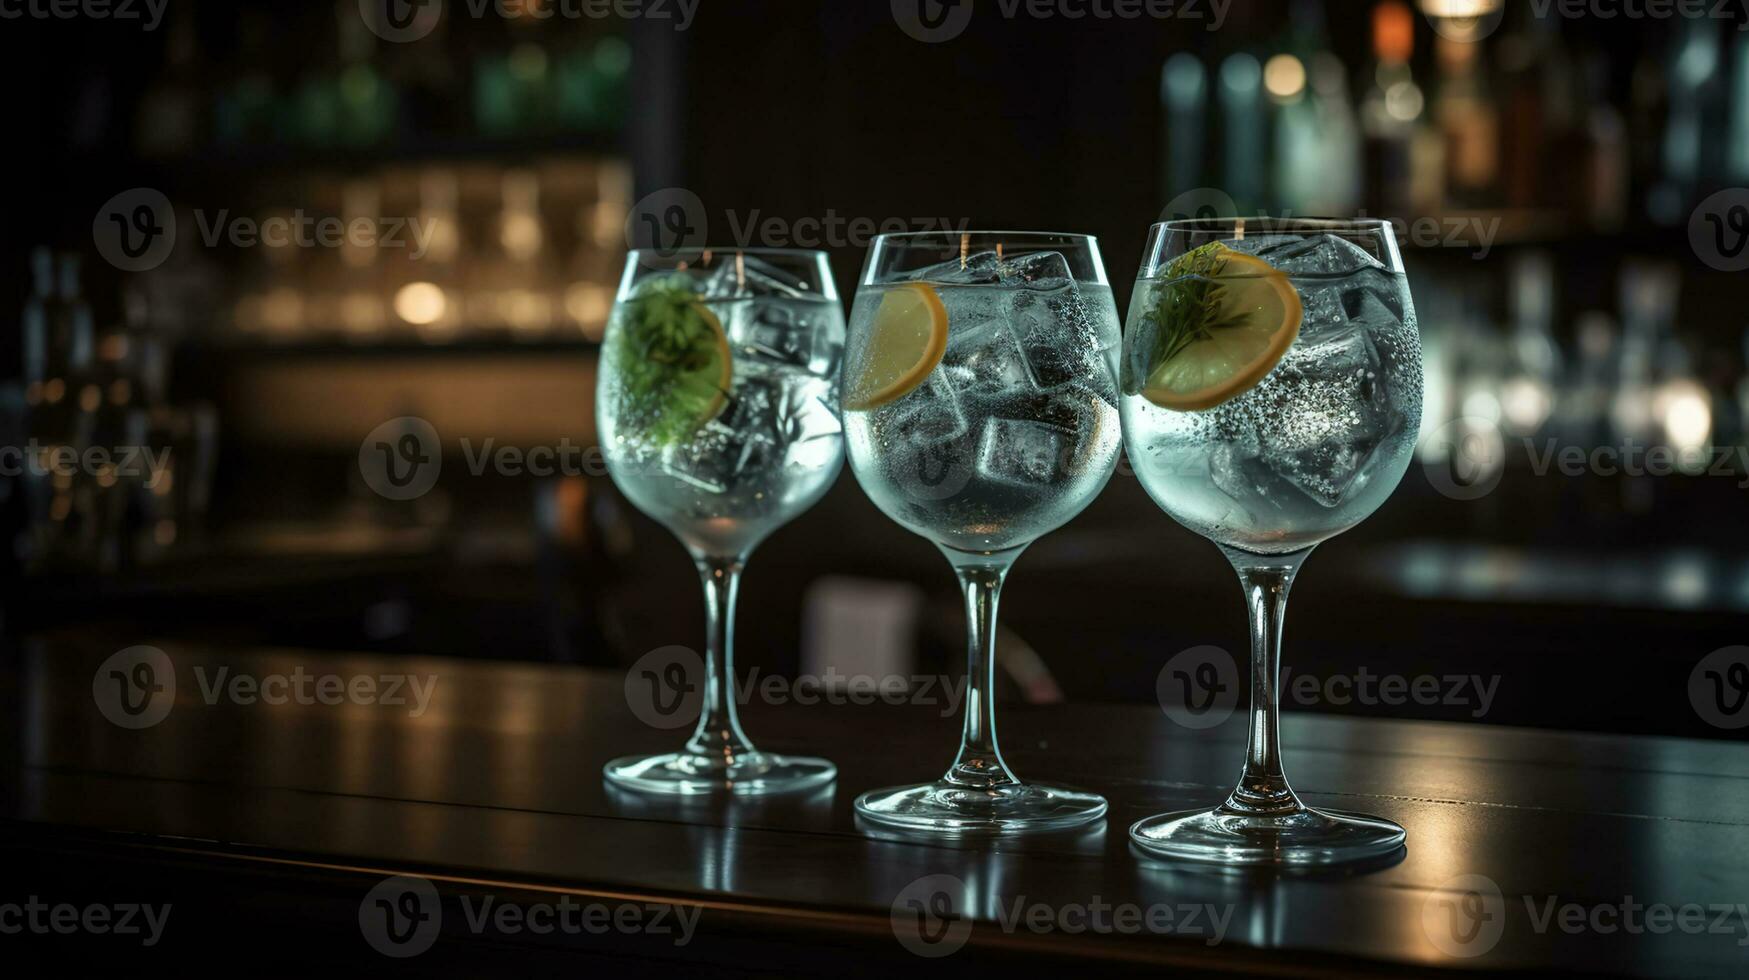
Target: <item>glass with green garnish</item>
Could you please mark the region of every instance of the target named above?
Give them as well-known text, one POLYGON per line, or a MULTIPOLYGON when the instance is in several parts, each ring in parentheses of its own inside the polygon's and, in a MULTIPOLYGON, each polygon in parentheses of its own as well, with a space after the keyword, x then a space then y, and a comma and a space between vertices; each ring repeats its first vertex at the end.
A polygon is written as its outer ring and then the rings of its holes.
POLYGON ((692 739, 677 753, 616 759, 604 768, 608 780, 645 792, 762 794, 810 788, 831 781, 836 769, 823 759, 781 756, 756 750, 739 725, 731 680, 734 607, 739 579, 750 552, 769 534, 819 501, 843 467, 844 443, 839 411, 838 375, 845 334, 844 318, 825 254, 816 251, 733 248, 662 255, 652 251, 632 252, 605 336, 597 392, 597 415, 605 461, 615 485, 636 507, 671 531, 691 554, 705 587, 707 638, 702 677, 653 677, 651 710, 661 715, 698 702, 684 695, 702 693, 702 707, 692 739))
MULTIPOLYGON (((1150 853, 1179 859, 1241 865, 1322 865, 1388 854, 1403 845, 1404 829, 1387 819, 1305 806, 1282 772, 1278 732, 1280 638, 1288 590, 1301 564, 1317 544, 1360 523, 1386 501, 1408 467, 1420 423, 1423 377, 1417 322, 1393 229, 1382 220, 1238 219, 1181 220, 1153 226, 1129 312, 1120 371, 1122 420, 1128 458, 1141 484, 1166 514, 1218 545, 1241 579, 1251 617, 1252 672, 1247 759, 1237 788, 1216 808, 1151 816, 1130 828, 1133 842, 1150 853)), ((1162 695, 1194 705, 1218 693, 1190 676, 1162 677, 1162 695)))

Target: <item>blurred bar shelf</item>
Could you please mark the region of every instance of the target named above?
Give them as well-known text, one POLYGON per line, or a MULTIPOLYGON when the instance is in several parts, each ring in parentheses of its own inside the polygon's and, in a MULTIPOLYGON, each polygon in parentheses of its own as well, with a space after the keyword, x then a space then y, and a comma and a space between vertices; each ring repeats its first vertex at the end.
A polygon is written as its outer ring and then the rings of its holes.
POLYGON ((593 355, 599 352, 601 342, 583 337, 566 339, 542 338, 519 339, 512 335, 498 337, 484 336, 478 331, 464 331, 469 335, 459 340, 426 342, 400 338, 385 340, 362 338, 355 342, 323 342, 291 341, 277 343, 267 340, 231 340, 211 346, 210 356, 241 359, 287 357, 316 359, 334 357, 459 357, 538 354, 543 353, 593 355))
POLYGON ((1413 598, 1463 601, 1484 604, 1587 606, 1605 605, 1616 609, 1749 614, 1749 561, 1686 547, 1615 553, 1443 542, 1416 541, 1376 547, 1365 563, 1368 587, 1413 598))

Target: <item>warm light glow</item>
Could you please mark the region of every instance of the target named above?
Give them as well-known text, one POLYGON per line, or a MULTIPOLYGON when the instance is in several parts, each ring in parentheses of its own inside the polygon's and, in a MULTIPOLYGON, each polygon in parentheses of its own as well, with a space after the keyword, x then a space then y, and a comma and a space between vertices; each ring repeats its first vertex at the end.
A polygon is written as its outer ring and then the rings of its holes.
POLYGON ((1496 423, 1501 419, 1502 413, 1500 401, 1493 392, 1485 390, 1476 390, 1468 394, 1464 399, 1461 406, 1461 415, 1466 418, 1481 420, 1491 423, 1496 423))
POLYGON ((418 326, 430 325, 442 319, 447 309, 447 300, 442 289, 433 283, 425 282, 413 282, 400 287, 393 299, 394 312, 405 322, 418 326))
POLYGON ((503 247, 515 260, 527 260, 539 252, 542 242, 542 230, 538 216, 531 212, 518 210, 505 213, 501 225, 500 240, 503 247))
POLYGON ((122 360, 127 356, 129 348, 128 338, 125 334, 113 333, 104 337, 99 346, 99 355, 102 360, 113 362, 122 360))
POLYGON ((1666 384, 1654 400, 1653 412, 1659 421, 1671 446, 1680 452, 1691 452, 1704 448, 1710 435, 1712 421, 1709 397, 1705 389, 1693 380, 1681 379, 1666 384))
POLYGON ((261 306, 261 321, 263 326, 272 331, 283 332, 295 331, 301 326, 303 315, 303 297, 293 289, 283 288, 274 290, 264 297, 261 306))
POLYGON ((1500 403, 1504 418, 1510 430, 1520 435, 1536 433, 1547 419, 1552 409, 1552 395, 1547 385, 1535 378, 1521 376, 1508 379, 1502 387, 1500 403))
POLYGON ((566 314, 581 327, 585 335, 591 339, 599 340, 604 332, 606 320, 611 310, 612 292, 608 287, 593 283, 574 283, 567 289, 564 300, 566 314))
POLYGON ((1414 16, 1406 5, 1396 2, 1385 2, 1373 9, 1373 31, 1374 49, 1378 60, 1388 65, 1400 65, 1408 62, 1413 54, 1414 31, 1414 16))
POLYGON ((1502 6, 1502 0, 1420 0, 1421 9, 1430 17, 1461 19, 1480 18, 1493 13, 1502 6))
POLYGON ((382 312, 379 299, 375 294, 360 292, 347 293, 342 299, 340 307, 340 317, 343 325, 348 331, 357 333, 372 332, 380 328, 382 324, 382 312))
POLYGON ((1432 20, 1436 22, 1435 26, 1442 36, 1462 44, 1471 44, 1485 36, 1484 29, 1498 23, 1491 18, 1502 8, 1503 0, 1420 0, 1421 10, 1432 20))
POLYGON ((1290 100, 1297 98, 1305 89, 1307 77, 1306 69, 1301 61, 1292 54, 1277 54, 1269 59, 1264 68, 1264 84, 1269 93, 1277 99, 1290 100))
POLYGON ((499 296, 498 306, 502 319, 514 329, 527 331, 542 329, 550 326, 553 317, 549 296, 529 290, 518 289, 506 291, 499 296))
POLYGON ((1410 81, 1400 81, 1388 86, 1385 95, 1385 108, 1387 113, 1396 120, 1407 122, 1417 119, 1422 113, 1425 103, 1424 95, 1417 85, 1410 81))

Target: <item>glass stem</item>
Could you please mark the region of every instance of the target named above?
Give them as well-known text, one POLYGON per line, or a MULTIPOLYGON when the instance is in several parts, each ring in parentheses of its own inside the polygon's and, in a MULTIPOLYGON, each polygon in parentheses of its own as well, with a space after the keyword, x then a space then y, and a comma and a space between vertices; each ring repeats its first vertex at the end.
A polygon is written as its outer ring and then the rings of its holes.
POLYGON ((965 603, 968 633, 968 659, 962 742, 958 755, 943 778, 945 782, 982 789, 1015 784, 1019 782, 1002 757, 997 738, 994 692, 995 644, 1000 592, 1006 576, 1023 547, 986 555, 976 555, 944 549, 959 579, 965 603))
POLYGON ((686 744, 686 751, 710 756, 726 764, 733 764, 742 756, 753 751, 753 745, 742 730, 738 719, 733 670, 733 643, 735 606, 743 563, 741 555, 730 558, 700 556, 694 559, 703 583, 706 611, 705 687, 702 710, 694 733, 686 744))
POLYGON ((1285 777, 1280 754, 1279 723, 1279 678, 1281 637, 1288 595, 1295 575, 1312 548, 1290 554, 1270 556, 1223 548, 1239 577, 1245 592, 1250 622, 1252 652, 1250 714, 1246 760, 1241 779, 1224 806, 1228 809, 1248 814, 1276 814, 1304 809, 1285 777))

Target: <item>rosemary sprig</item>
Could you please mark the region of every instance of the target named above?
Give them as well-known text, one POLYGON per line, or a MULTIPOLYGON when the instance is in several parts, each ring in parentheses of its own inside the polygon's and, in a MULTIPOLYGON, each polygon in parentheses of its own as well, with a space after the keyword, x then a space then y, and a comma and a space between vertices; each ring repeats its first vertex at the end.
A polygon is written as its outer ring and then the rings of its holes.
POLYGON ((1150 368, 1166 363, 1193 344, 1212 338, 1217 331, 1243 325, 1244 313, 1236 310, 1222 318, 1224 284, 1221 280, 1230 250, 1221 242, 1211 242, 1178 257, 1165 270, 1154 308, 1143 315, 1154 330, 1155 345, 1150 368))

